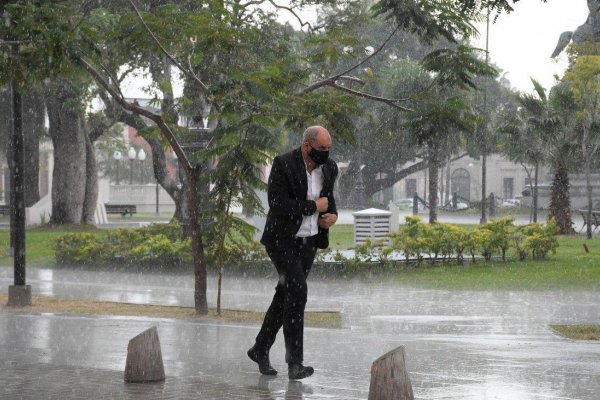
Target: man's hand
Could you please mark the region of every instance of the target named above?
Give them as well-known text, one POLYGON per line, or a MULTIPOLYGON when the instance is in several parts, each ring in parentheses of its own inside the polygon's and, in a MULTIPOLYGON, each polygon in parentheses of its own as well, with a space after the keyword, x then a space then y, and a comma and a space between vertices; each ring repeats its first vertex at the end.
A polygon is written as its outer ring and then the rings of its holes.
POLYGON ((323 229, 328 229, 337 222, 337 214, 326 213, 322 215, 321 215, 318 220, 318 225, 323 229))
POLYGON ((326 212, 328 208, 328 198, 326 197, 321 197, 315 201, 317 209, 317 210, 319 213, 324 212, 326 212))

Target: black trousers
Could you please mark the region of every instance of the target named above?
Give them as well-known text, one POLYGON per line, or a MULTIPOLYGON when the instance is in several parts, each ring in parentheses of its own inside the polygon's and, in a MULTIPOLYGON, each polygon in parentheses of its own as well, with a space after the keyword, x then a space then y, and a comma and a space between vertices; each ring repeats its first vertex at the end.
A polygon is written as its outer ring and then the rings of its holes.
POLYGON ((307 299, 307 286, 306 279, 313 263, 316 252, 315 237, 309 238, 297 238, 289 243, 285 243, 283 246, 274 248, 270 247, 266 248, 268 254, 278 272, 279 278, 271 304, 267 311, 260 331, 256 339, 256 348, 267 355, 274 342, 279 329, 283 326, 283 330, 286 349, 286 363, 303 363, 303 342, 304 312, 307 299))

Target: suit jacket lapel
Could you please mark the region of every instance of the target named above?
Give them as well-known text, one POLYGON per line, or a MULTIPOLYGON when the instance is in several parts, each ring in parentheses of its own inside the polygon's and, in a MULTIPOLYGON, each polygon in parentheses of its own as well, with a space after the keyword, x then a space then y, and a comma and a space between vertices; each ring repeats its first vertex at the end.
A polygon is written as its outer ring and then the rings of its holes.
POLYGON ((294 152, 294 156, 296 164, 296 173, 299 184, 300 182, 300 187, 301 193, 297 194, 303 199, 306 199, 306 195, 308 191, 308 187, 306 173, 306 166, 303 159, 300 149, 296 149, 294 152))

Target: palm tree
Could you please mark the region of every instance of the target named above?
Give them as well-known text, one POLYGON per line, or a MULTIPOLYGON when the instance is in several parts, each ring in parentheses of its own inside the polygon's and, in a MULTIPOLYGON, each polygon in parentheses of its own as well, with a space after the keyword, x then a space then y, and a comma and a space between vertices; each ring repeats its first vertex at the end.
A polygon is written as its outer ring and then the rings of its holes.
POLYGON ((532 79, 534 94, 527 94, 521 93, 517 95, 517 102, 519 106, 516 113, 511 110, 505 111, 500 117, 501 121, 500 132, 505 135, 504 140, 501 146, 503 152, 510 160, 523 166, 529 178, 529 184, 533 200, 532 221, 537 223, 539 167, 546 162, 546 157, 544 138, 545 131, 543 127, 548 125, 551 121, 542 121, 548 119, 549 112, 548 107, 548 101, 545 90, 536 80, 532 79), (533 166, 533 172, 528 166, 533 166))
POLYGON ((506 139, 503 145, 505 154, 512 160, 523 164, 528 163, 534 165, 534 183, 532 189, 534 208, 534 223, 537 219, 537 208, 538 196, 537 191, 539 166, 543 164, 550 166, 554 175, 551 188, 550 211, 550 217, 554 218, 562 234, 567 234, 573 232, 570 206, 570 188, 568 172, 576 149, 573 143, 573 103, 570 91, 562 84, 554 86, 548 94, 538 81, 532 79, 534 94, 519 94, 517 99, 520 106, 516 114, 504 114, 504 123, 501 129, 506 135, 506 139))

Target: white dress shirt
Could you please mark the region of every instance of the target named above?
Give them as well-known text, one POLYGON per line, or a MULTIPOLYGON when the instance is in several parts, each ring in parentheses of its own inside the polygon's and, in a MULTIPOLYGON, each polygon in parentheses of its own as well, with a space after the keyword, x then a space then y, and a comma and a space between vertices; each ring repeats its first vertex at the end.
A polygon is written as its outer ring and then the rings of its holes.
MULTIPOLYGON (((311 200, 316 201, 320 196, 323 185, 323 178, 322 165, 313 170, 310 174, 306 168, 307 182, 307 195, 306 200, 311 200)), ((318 234, 318 220, 319 212, 315 211, 315 213, 309 216, 304 216, 300 227, 295 237, 310 237, 318 234)))

